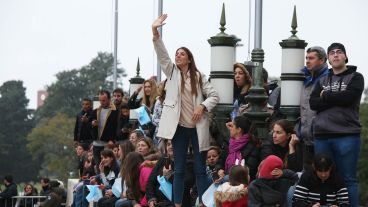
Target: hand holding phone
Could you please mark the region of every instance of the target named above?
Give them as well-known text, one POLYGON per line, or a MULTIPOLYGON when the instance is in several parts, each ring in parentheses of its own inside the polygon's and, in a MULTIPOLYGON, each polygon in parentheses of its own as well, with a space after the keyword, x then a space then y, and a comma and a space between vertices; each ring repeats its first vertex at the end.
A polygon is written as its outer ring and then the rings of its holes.
POLYGON ((167 169, 171 168, 170 167, 171 162, 169 157, 166 157, 165 160, 165 168, 167 169))
POLYGON ((212 176, 212 180, 213 182, 219 179, 218 171, 216 170, 214 170, 211 175, 212 176))

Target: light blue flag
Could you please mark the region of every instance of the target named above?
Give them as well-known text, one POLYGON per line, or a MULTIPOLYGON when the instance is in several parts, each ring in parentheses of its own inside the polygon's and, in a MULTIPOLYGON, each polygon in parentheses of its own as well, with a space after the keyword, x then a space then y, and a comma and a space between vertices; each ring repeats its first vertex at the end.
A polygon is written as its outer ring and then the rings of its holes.
POLYGON ((117 178, 116 178, 113 185, 111 189, 113 194, 116 196, 114 197, 120 198, 120 195, 122 191, 122 187, 121 183, 122 181, 121 177, 117 178))
POLYGON ((172 200, 172 185, 169 181, 168 182, 164 176, 157 176, 157 179, 160 185, 159 189, 171 202, 172 200))
POLYGON ((150 123, 151 121, 150 117, 146 110, 146 106, 142 105, 144 106, 142 106, 135 110, 138 114, 138 120, 140 124, 140 125, 144 125, 150 123))
POLYGON ((212 184, 211 184, 207 190, 206 190, 202 196, 202 200, 204 205, 208 207, 215 207, 216 205, 215 206, 214 194, 218 187, 218 185, 214 183, 212 184))
POLYGON ((100 190, 98 185, 87 185, 87 189, 88 188, 90 192, 89 193, 86 197, 86 200, 89 202, 98 202, 99 199, 103 197, 102 195, 102 191, 100 190))

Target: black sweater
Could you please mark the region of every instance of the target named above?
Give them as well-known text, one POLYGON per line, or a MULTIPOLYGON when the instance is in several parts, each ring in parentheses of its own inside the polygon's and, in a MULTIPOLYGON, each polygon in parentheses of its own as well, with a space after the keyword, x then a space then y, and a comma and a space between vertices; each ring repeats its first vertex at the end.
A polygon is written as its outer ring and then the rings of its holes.
POLYGON ((336 174, 332 174, 326 181, 322 182, 317 176, 314 172, 308 172, 303 173, 298 184, 294 193, 293 200, 293 206, 298 207, 309 207, 318 202, 322 205, 336 205, 340 207, 346 207, 350 206, 348 198, 348 194, 347 189, 342 178, 336 174))
POLYGON ((356 66, 348 66, 347 70, 339 74, 335 75, 330 68, 328 75, 321 78, 311 94, 309 102, 311 109, 317 111, 317 114, 314 120, 314 134, 317 138, 326 137, 334 137, 359 134, 361 130, 361 126, 359 120, 359 108, 361 96, 364 89, 364 78, 361 73, 356 72, 356 66), (321 97, 320 94, 322 90, 324 91, 321 97))

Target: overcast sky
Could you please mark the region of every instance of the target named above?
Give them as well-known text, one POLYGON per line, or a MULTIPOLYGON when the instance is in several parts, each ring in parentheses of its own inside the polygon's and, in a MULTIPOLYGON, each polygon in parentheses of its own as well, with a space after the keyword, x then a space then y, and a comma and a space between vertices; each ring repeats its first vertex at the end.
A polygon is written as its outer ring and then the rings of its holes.
MULTIPOLYGON (((95 57, 99 51, 113 52, 113 0, 0 0, 0 85, 9 80, 22 80, 27 90, 27 96, 30 100, 29 108, 36 108, 37 90, 43 89, 56 80, 55 74, 61 71, 78 68, 89 63, 91 59, 95 57)), ((307 41, 309 46, 319 45, 326 48, 333 42, 340 42, 345 45, 350 64, 357 65, 359 72, 363 73, 364 77, 368 77, 367 46, 368 29, 366 21, 368 20, 368 0, 263 0, 263 36, 262 47, 265 52, 265 67, 269 72, 270 76, 281 76, 281 48, 278 42, 289 37, 293 6, 297 5, 298 31, 297 36, 307 41)), ((237 61, 242 62, 247 59, 248 43, 249 1, 243 0, 166 0, 164 4, 164 13, 168 13, 167 23, 164 27, 163 37, 170 54, 174 54, 177 47, 184 46, 190 48, 194 54, 199 69, 209 75, 210 67, 210 46, 206 40, 219 33, 219 25, 222 3, 225 2, 226 16, 226 33, 233 34, 242 39, 243 46, 237 49, 237 61)), ((119 13, 118 58, 122 67, 127 68, 128 76, 123 82, 123 88, 128 89, 128 80, 135 75, 136 62, 139 56, 141 65, 141 76, 147 78, 156 74, 156 66, 151 38, 151 24, 157 13, 157 0, 141 0, 127 1, 119 0, 119 13)), ((253 48, 254 24, 252 23, 250 48, 253 48)), ((252 0, 252 10, 255 8, 252 0)))

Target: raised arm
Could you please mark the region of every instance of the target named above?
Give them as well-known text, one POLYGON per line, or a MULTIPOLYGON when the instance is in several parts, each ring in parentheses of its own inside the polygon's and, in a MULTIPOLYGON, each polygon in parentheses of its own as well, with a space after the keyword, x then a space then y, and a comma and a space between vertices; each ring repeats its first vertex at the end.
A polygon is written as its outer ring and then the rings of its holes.
POLYGON ((153 38, 154 48, 156 52, 158 60, 161 66, 162 71, 163 71, 166 76, 167 77, 171 77, 174 67, 174 65, 170 58, 168 53, 158 31, 158 28, 166 24, 163 22, 167 19, 167 14, 163 14, 155 20, 152 24, 152 28, 153 38))
POLYGON ((159 39, 160 35, 158 31, 158 27, 160 27, 166 24, 166 23, 163 22, 166 20, 167 16, 167 14, 164 14, 162 15, 155 20, 152 24, 152 28, 153 38, 154 41, 159 39))

